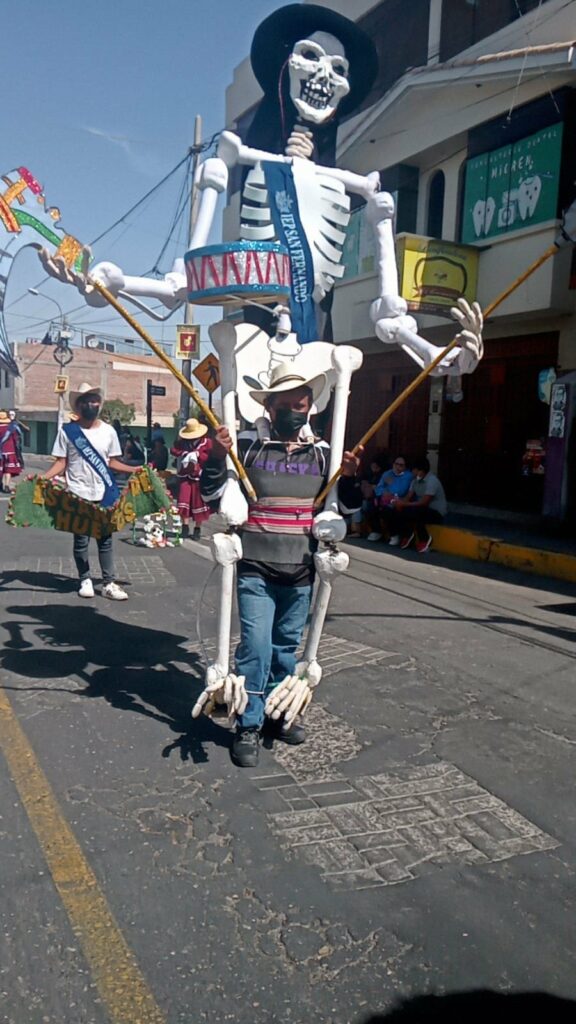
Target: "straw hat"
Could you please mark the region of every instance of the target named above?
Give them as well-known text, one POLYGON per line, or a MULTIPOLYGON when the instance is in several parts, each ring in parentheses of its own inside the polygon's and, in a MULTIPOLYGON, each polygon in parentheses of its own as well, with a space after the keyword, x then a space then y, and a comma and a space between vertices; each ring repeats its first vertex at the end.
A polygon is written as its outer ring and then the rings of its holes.
POLYGON ((279 363, 271 370, 269 387, 249 391, 250 397, 263 406, 268 398, 280 393, 305 386, 311 389, 313 403, 319 398, 326 384, 326 375, 322 373, 308 379, 297 372, 291 363, 279 363))
POLYGON ((6 410, 2 409, 0 409, 0 423, 7 423, 11 422, 6 410))
POLYGON ((208 427, 202 424, 195 418, 191 418, 186 421, 185 425, 179 432, 179 437, 188 440, 197 439, 204 436, 208 432, 208 427))
POLYGON ((102 391, 100 386, 93 385, 83 382, 76 391, 70 391, 69 400, 70 407, 75 413, 76 409, 76 404, 80 398, 85 395, 94 393, 101 402, 102 400, 102 391))

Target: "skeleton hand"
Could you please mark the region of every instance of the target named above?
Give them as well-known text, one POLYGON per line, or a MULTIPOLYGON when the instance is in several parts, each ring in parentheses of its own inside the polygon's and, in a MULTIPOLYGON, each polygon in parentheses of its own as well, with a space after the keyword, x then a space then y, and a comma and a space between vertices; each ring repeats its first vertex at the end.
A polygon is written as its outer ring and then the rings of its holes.
POLYGON ((217 149, 217 153, 228 169, 230 169, 237 165, 240 155, 242 144, 240 137, 232 132, 224 131, 220 136, 217 149))
POLYGON ((92 254, 89 246, 84 246, 81 251, 82 253, 80 270, 76 270, 67 264, 62 257, 53 256, 46 248, 40 248, 38 252, 39 258, 45 271, 52 277, 64 283, 74 285, 83 295, 86 289, 88 269, 92 254))
POLYGON ((313 135, 311 131, 307 130, 294 130, 289 137, 285 151, 286 156, 307 159, 311 158, 314 150, 313 135))
POLYGON ((217 157, 208 159, 200 165, 196 183, 197 187, 201 190, 208 188, 213 188, 219 193, 224 192, 228 184, 228 168, 223 160, 217 157))
POLYGON ((394 216, 395 208, 394 200, 391 194, 387 192, 378 192, 368 197, 365 213, 368 222, 373 226, 384 220, 392 220, 394 216))
POLYGON ((243 713, 247 705, 248 698, 245 689, 245 677, 230 673, 224 676, 222 667, 216 664, 209 666, 206 675, 206 686, 198 698, 192 710, 192 717, 197 718, 203 713, 209 717, 225 710, 226 717, 232 719, 243 713))
POLYGON ((346 535, 347 530, 346 523, 342 516, 330 511, 323 511, 314 518, 312 528, 312 533, 315 538, 326 543, 335 543, 343 540, 346 535))
POLYGON ((473 372, 483 355, 483 342, 482 338, 483 318, 482 310, 477 302, 470 304, 463 298, 459 298, 456 306, 451 309, 451 314, 461 327, 461 331, 456 336, 461 347, 454 364, 460 374, 473 372))
POLYGON ((289 727, 299 715, 303 714, 312 699, 313 691, 320 681, 322 676, 322 669, 315 660, 310 662, 301 662, 297 664, 293 675, 287 677, 272 690, 267 699, 265 706, 265 713, 275 721, 282 717, 285 725, 289 727))

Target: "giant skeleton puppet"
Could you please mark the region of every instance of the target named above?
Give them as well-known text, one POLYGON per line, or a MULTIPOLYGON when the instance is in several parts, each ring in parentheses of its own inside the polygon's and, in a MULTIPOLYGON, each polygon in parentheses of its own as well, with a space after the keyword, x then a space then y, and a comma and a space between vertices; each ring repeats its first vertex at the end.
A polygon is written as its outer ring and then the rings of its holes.
MULTIPOLYGON (((267 387, 274 365, 290 363, 303 379, 325 373, 326 385, 312 407, 312 414, 324 410, 334 389, 329 479, 341 464, 351 375, 362 363, 362 353, 354 347, 324 342, 333 283, 343 275, 342 252, 350 215, 350 193, 365 199, 365 215, 375 231, 380 291, 370 309, 377 337, 387 344, 398 344, 423 368, 438 355, 439 349, 422 338, 399 293, 393 234, 394 203, 389 193, 379 191, 379 174, 359 175, 333 166, 338 118, 352 113, 367 96, 377 73, 377 57, 371 40, 349 19, 317 5, 293 4, 278 10, 262 23, 255 34, 251 53, 252 67, 265 93, 245 145, 235 133, 222 132, 216 156, 201 164, 196 184, 202 195, 190 251, 161 282, 126 276, 113 264, 101 263, 90 272, 110 290, 144 308, 142 297, 159 299, 170 309, 186 299, 197 304, 245 304, 245 318, 276 325, 265 331, 248 322, 235 327, 227 320, 214 325, 209 333, 220 358, 224 421, 236 445, 236 402, 243 418, 254 425, 261 440, 269 434, 269 421, 249 391, 267 387), (227 188, 229 171, 240 164, 247 168, 242 197, 240 240, 233 245, 206 246, 219 194, 227 188)), ((292 676, 280 683, 268 698, 266 714, 289 723, 305 709, 323 673, 316 656, 334 576, 348 567, 348 556, 335 546, 346 534, 334 487, 311 528, 321 547, 313 557, 320 579, 303 657, 292 676)), ((243 679, 230 672, 229 658, 234 564, 242 555, 241 539, 235 529, 247 520, 248 507, 231 468, 219 504, 230 531, 213 537, 213 552, 222 569, 217 654, 207 671, 206 687, 193 712, 211 714, 223 705, 231 718, 243 712, 247 700, 243 679)), ((459 344, 433 372, 443 375, 459 375, 474 370, 482 353, 480 309, 461 300, 453 313, 460 325, 459 344)), ((80 280, 89 304, 103 305, 102 295, 80 280)))

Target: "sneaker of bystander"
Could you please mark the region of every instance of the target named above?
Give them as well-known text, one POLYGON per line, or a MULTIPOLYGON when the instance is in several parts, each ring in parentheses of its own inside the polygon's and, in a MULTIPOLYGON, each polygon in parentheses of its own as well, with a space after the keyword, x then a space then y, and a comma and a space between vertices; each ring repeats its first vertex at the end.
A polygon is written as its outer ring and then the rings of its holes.
POLYGON ((432 538, 430 534, 426 540, 420 540, 416 542, 416 549, 419 554, 424 554, 430 547, 432 542, 432 538))

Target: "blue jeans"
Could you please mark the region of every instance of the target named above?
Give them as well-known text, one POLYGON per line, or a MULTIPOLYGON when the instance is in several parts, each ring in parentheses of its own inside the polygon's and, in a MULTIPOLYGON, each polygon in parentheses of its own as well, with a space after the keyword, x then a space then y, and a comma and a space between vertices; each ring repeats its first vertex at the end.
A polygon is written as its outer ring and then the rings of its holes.
POLYGON ((312 585, 293 587, 271 583, 258 576, 239 576, 237 582, 237 594, 241 631, 241 639, 235 654, 236 674, 245 676, 248 704, 244 713, 238 720, 241 727, 260 727, 264 720, 264 707, 267 695, 274 686, 294 671, 296 661, 295 652, 300 642, 309 611, 312 592, 312 585))

